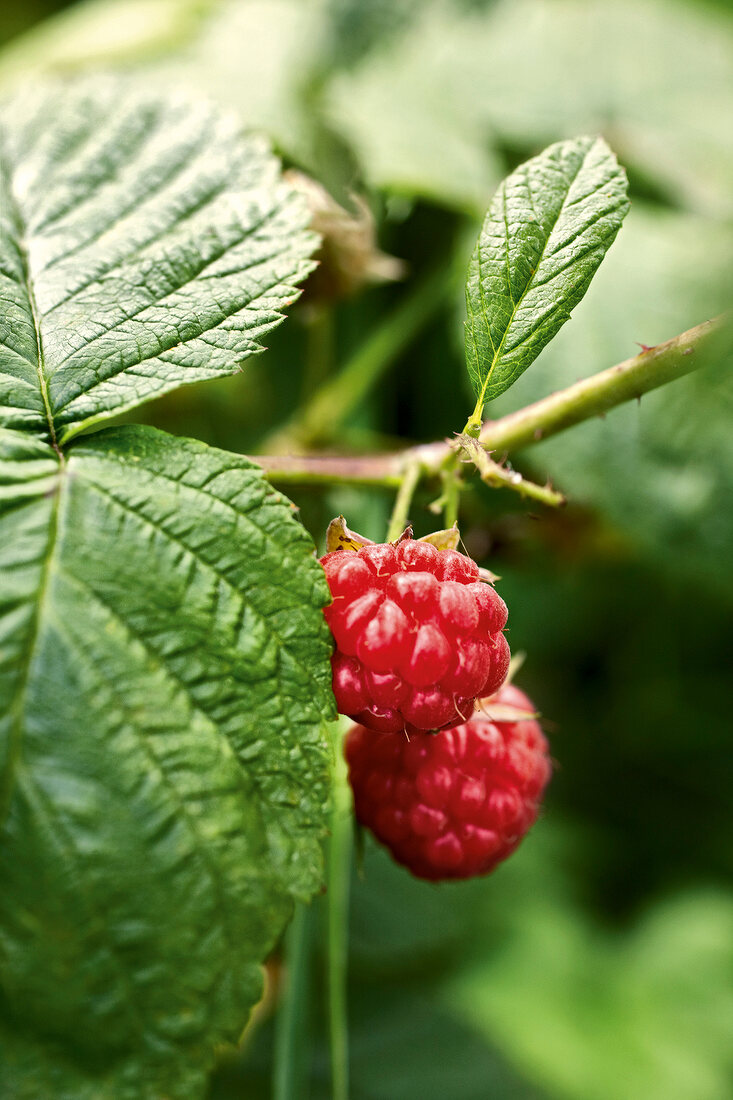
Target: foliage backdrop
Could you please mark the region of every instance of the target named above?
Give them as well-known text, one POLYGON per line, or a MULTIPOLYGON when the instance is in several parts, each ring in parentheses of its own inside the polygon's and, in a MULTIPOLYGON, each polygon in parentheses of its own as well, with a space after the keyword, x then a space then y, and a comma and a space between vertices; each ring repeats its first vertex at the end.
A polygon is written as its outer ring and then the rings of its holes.
MULTIPOLYGON (((487 881, 438 889, 416 883, 368 845, 363 876, 354 879, 351 936, 352 1071, 354 1100, 500 1096, 548 1100, 721 1100, 733 1092, 733 827, 730 816, 730 666, 733 517, 733 384, 728 360, 533 449, 526 463, 539 478, 547 473, 573 500, 563 515, 534 515, 503 496, 476 489, 467 501, 463 535, 471 552, 502 575, 513 648, 529 653, 522 680, 547 717, 558 767, 541 823, 513 860, 487 881)), ((214 96, 271 137, 284 157, 324 182, 342 203, 357 188, 375 211, 380 246, 407 262, 404 282, 340 300, 316 321, 309 298, 243 375, 168 395, 145 410, 150 424, 247 454, 267 447, 266 437, 437 268, 439 301, 359 405, 325 428, 342 446, 379 446, 386 436, 428 440, 461 427, 473 401, 461 371, 463 303, 454 270, 465 270, 483 213, 501 176, 551 141, 601 131, 629 172, 633 209, 585 299, 565 329, 490 413, 512 409, 711 317, 729 302, 733 207, 733 21, 727 5, 655 0, 611 5, 570 0, 433 0, 429 3, 343 0, 89 0, 9 41, 0 60, 0 81, 10 86, 19 73, 113 64, 143 69, 150 83, 176 81, 214 96)), ((211 1084, 211 1097, 269 1096, 271 1025, 266 1019, 239 1056, 225 1056, 211 1084)), ((376 494, 300 491, 295 496, 314 534, 340 509, 366 535, 381 536, 389 502, 376 494)), ((322 1005, 316 995, 311 1006, 313 1099, 328 1095, 322 1005)), ((8 3, 3 11, 8 37, 44 8, 8 3)), ((431 526, 427 512, 414 508, 420 534, 431 526)))

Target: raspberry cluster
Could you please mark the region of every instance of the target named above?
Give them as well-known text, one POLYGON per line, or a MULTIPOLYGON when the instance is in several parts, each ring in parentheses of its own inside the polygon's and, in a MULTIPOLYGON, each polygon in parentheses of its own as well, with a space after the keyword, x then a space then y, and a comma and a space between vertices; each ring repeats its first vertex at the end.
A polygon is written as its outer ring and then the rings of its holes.
POLYGON ((321 558, 334 602, 324 611, 337 646, 332 659, 333 689, 339 711, 375 731, 408 733, 446 728, 468 719, 476 699, 492 695, 505 680, 510 658, 509 647, 502 633, 507 617, 507 606, 490 585, 480 580, 478 568, 471 559, 453 549, 439 550, 430 543, 406 538, 396 544, 378 544, 334 551, 321 558))
POLYGON ((513 686, 505 686, 466 722, 449 730, 407 738, 399 733, 378 733, 359 724, 351 729, 344 744, 357 819, 389 848, 394 858, 418 877, 430 880, 465 878, 487 873, 514 851, 537 817, 540 799, 551 772, 547 743, 535 719, 506 720, 507 707, 530 713, 535 709, 527 696, 513 686), (492 705, 496 708, 497 720, 491 720, 492 705))

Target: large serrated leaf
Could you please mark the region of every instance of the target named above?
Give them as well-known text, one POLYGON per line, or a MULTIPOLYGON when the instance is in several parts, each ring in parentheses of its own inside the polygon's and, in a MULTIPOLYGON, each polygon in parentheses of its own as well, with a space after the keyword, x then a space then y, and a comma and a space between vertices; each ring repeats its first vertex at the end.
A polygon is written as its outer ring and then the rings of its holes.
POLYGON ((522 374, 570 316, 570 312, 580 300, 617 233, 628 207, 626 176, 602 138, 585 137, 557 143, 518 168, 500 186, 486 217, 469 266, 466 289, 467 312, 466 345, 467 368, 478 399, 477 412, 486 402, 502 393, 522 374))
POLYGON ((261 350, 260 337, 281 319, 281 310, 298 295, 294 284, 307 273, 316 238, 304 229, 308 216, 300 199, 280 180, 278 165, 258 138, 243 138, 234 119, 184 97, 142 91, 122 79, 91 77, 68 83, 25 90, 4 107, 0 120, 0 293, 7 303, 0 321, 0 424, 47 432, 59 445, 96 423, 184 383, 235 373, 246 356, 261 350))
POLYGON ((0 882, 0 1097, 4 1100, 50 1096, 80 1100, 137 1100, 165 1095, 188 1100, 200 1094, 215 1043, 238 1037, 261 987, 258 965, 284 926, 293 897, 306 898, 319 886, 330 755, 320 725, 331 709, 328 632, 320 610, 328 593, 310 541, 288 504, 247 460, 149 429, 109 429, 78 443, 60 464, 51 447, 13 430, 0 430, 0 882))

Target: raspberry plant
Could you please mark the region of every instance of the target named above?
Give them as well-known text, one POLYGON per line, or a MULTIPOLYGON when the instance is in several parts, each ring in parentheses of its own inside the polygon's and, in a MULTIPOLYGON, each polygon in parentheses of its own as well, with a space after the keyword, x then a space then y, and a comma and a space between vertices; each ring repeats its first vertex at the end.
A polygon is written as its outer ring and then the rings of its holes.
MULTIPOLYGON (((499 187, 467 272, 466 360, 477 399, 462 432, 445 442, 373 456, 261 456, 260 463, 144 427, 107 425, 110 420, 175 387, 236 372, 296 297, 318 243, 304 206, 263 144, 209 106, 177 95, 140 90, 135 81, 96 77, 28 89, 4 105, 0 125, 0 968, 1 1097, 25 1100, 43 1095, 84 1099, 201 1096, 217 1045, 237 1039, 262 989, 260 963, 277 942, 297 900, 311 898, 323 881, 321 847, 334 783, 326 724, 333 716, 327 583, 310 537, 269 479, 380 485, 398 490, 386 541, 394 543, 406 525, 418 483, 438 482, 445 530, 454 533, 468 468, 489 486, 508 488, 551 508, 563 502, 560 494, 509 469, 502 456, 693 370, 708 324, 498 421, 483 423, 484 407, 525 371, 580 301, 629 207, 624 174, 601 138, 562 141, 518 169, 499 187)), ((336 605, 329 614, 353 687, 366 664, 372 698, 386 690, 393 660, 419 689, 452 674, 435 636, 403 653, 367 615, 354 654, 348 651, 351 627, 338 634, 336 605)), ((335 814, 330 872, 332 929, 343 931, 344 817, 335 814)), ((474 682, 454 685, 464 703, 496 686, 485 660, 474 682)), ((501 636, 500 600, 482 595, 471 607, 501 636)), ((472 575, 440 578, 448 603, 479 582, 472 575)), ((466 716, 444 711, 426 716, 428 729, 466 716)), ((336 1091, 345 1096, 343 1050, 335 1052, 336 1091)), ((420 596, 405 582, 396 582, 395 606, 420 596)), ((334 952, 332 995, 339 996, 340 969, 334 952)), ((341 707, 363 717, 362 698, 341 707)), ((336 768, 336 809, 345 799, 336 768)))

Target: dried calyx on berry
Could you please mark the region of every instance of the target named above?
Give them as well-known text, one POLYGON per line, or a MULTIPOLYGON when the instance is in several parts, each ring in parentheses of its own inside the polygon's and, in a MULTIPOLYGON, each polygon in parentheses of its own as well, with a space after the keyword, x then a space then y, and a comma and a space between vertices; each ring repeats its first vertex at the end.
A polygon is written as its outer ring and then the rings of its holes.
POLYGON ((514 686, 506 685, 492 699, 484 700, 468 722, 433 735, 421 734, 409 740, 400 734, 380 734, 359 724, 349 731, 344 745, 357 820, 391 851, 392 856, 418 877, 429 880, 460 879, 488 873, 514 851, 537 818, 542 794, 551 774, 548 746, 537 721, 531 715, 534 709, 529 699, 514 686))
POLYGON ((409 528, 396 543, 372 544, 349 531, 341 518, 329 528, 328 553, 321 559, 334 601, 324 612, 337 646, 332 658, 333 688, 338 710, 375 731, 409 733, 450 727, 469 718, 476 698, 492 695, 504 681, 511 656, 503 632, 507 617, 507 607, 472 560, 455 549, 459 537, 456 529, 415 541, 409 528))

